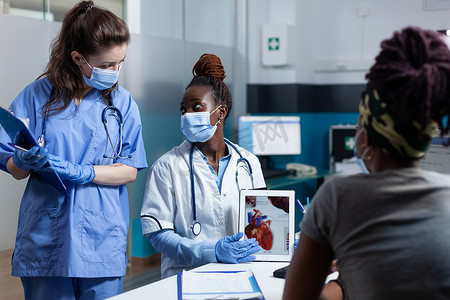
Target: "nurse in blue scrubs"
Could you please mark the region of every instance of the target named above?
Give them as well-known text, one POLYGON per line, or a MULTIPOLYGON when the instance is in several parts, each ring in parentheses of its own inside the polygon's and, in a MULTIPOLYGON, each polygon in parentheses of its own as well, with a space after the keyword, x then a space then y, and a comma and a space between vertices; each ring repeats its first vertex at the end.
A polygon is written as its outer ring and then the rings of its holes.
POLYGON ((109 11, 96 7, 92 1, 83 1, 72 8, 66 15, 59 34, 52 44, 50 60, 43 75, 24 89, 11 104, 10 109, 16 117, 26 120, 31 131, 41 144, 26 152, 12 147, 7 144, 20 141, 21 135, 12 140, 0 128, 0 167, 18 180, 28 178, 28 182, 21 202, 15 247, 12 263, 12 275, 21 277, 26 299, 103 299, 120 293, 127 264, 127 234, 129 222, 129 208, 126 184, 135 181, 138 170, 148 167, 141 132, 141 124, 138 108, 128 91, 117 84, 120 69, 125 57, 130 35, 126 24, 109 11), (38 176, 53 169, 58 173, 68 188, 68 195, 56 189, 38 176))

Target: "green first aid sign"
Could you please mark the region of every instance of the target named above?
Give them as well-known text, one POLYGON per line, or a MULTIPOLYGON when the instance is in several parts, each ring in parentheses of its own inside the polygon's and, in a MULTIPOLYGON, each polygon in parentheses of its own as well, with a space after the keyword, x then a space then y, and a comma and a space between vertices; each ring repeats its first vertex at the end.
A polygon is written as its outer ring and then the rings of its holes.
POLYGON ((275 51, 279 50, 280 46, 280 38, 278 37, 269 37, 268 40, 268 50, 271 51, 275 51))
POLYGON ((353 136, 349 136, 345 137, 345 149, 349 151, 354 149, 355 145, 355 140, 353 136))

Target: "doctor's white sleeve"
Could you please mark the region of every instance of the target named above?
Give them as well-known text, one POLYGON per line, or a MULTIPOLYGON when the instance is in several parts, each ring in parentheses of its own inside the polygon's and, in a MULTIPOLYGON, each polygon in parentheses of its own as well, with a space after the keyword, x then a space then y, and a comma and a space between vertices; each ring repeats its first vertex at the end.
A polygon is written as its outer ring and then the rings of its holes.
POLYGON ((151 233, 165 229, 174 229, 174 213, 176 210, 172 182, 173 182, 169 171, 163 160, 158 160, 151 168, 149 172, 141 210, 141 223, 143 236, 151 233))
POLYGON ((193 266, 197 266, 217 261, 215 253, 215 248, 217 241, 213 240, 194 241, 194 240, 182 237, 172 230, 162 230, 149 234, 149 240, 150 242, 156 250, 168 256, 177 262, 193 266))
POLYGON ((259 161, 256 157, 255 155, 253 160, 252 158, 253 171, 254 175, 253 176, 254 180, 254 184, 255 188, 264 188, 267 186, 266 185, 260 162, 259 161))

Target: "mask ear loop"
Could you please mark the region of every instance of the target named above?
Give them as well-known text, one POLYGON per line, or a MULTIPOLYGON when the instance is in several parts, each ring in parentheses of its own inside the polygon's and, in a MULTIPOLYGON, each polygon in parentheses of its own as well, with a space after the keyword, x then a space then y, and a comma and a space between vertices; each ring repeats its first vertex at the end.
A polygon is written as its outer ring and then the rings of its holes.
MULTIPOLYGON (((372 155, 365 157, 368 151, 371 150, 367 143, 363 143, 365 144, 361 144, 361 147, 366 147, 366 148, 361 157, 360 158, 360 159, 365 160, 370 160, 374 157, 372 155)), ((360 129, 362 130, 358 132, 355 137, 355 144, 357 140, 357 139, 360 135, 364 129, 360 129)))
MULTIPOLYGON (((214 109, 210 114, 210 116, 221 107, 224 105, 220 105, 214 109)), ((218 119, 218 120, 214 126, 218 126, 216 125, 221 124, 221 120, 220 115, 218 119)))
POLYGON ((93 70, 93 68, 87 61, 83 55, 81 55, 83 59, 89 67, 93 70))
POLYGON ((368 151, 371 150, 370 146, 369 148, 367 144, 362 144, 364 145, 360 145, 366 147, 366 149, 361 157, 362 160, 370 160, 374 157, 371 155, 367 157, 365 157, 368 151))

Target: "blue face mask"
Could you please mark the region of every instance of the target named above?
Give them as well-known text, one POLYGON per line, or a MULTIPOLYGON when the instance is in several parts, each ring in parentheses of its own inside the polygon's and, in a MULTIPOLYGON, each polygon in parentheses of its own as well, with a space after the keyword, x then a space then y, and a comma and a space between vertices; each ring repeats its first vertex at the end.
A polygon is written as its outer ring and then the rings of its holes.
MULTIPOLYGON (((359 158, 356 151, 356 147, 354 147, 354 155, 356 162, 360 168, 362 172, 362 173, 366 174, 370 173, 366 167, 364 162, 363 159, 359 158)), ((366 150, 363 155, 363 158, 367 151, 370 149, 366 149, 366 150)))
POLYGON ((220 123, 220 119, 213 127, 210 123, 210 115, 214 113, 222 105, 220 105, 210 113, 208 112, 202 112, 186 113, 181 116, 181 131, 190 142, 205 142, 209 140, 213 136, 217 129, 217 124, 220 123))
POLYGON ((84 57, 83 58, 88 66, 92 69, 92 73, 90 78, 87 78, 83 73, 83 77, 86 83, 90 86, 99 90, 105 90, 110 88, 118 81, 119 75, 119 71, 111 70, 107 69, 103 69, 95 67, 91 67, 84 57))
POLYGON ((364 162, 362 158, 364 158, 367 153, 369 149, 369 148, 366 149, 363 154, 361 159, 358 157, 356 149, 356 143, 357 139, 361 133, 363 131, 361 130, 356 134, 355 139, 354 156, 357 164, 360 168, 362 172, 362 173, 366 174, 370 173, 366 167, 364 162))

